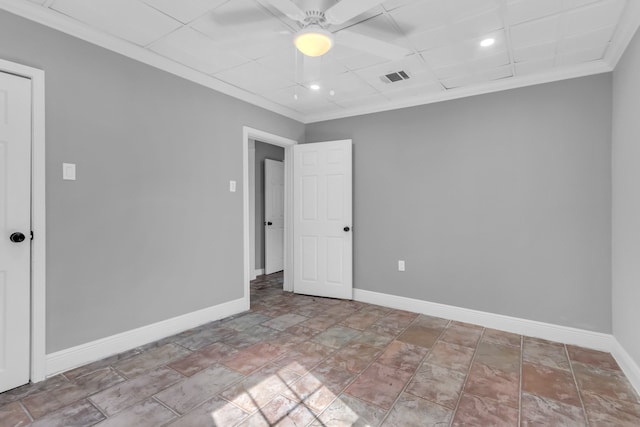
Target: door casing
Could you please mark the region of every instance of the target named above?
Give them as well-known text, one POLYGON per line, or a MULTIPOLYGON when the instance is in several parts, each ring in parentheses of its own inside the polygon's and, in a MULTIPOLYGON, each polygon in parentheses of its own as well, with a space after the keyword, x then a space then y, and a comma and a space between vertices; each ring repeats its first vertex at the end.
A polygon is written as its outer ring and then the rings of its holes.
POLYGON ((291 269, 293 262, 293 232, 292 224, 293 202, 293 147, 298 141, 273 134, 246 126, 243 126, 243 232, 244 262, 244 297, 247 311, 250 307, 250 281, 253 274, 250 252, 251 245, 250 240, 249 187, 249 140, 255 140, 282 147, 285 151, 284 161, 285 189, 285 204, 284 273, 284 279, 283 290, 288 291, 293 291, 293 273, 291 269))
POLYGON ((31 229, 33 236, 31 243, 31 269, 30 273, 31 291, 31 330, 30 353, 31 358, 30 369, 30 381, 37 382, 44 380, 47 374, 45 361, 46 349, 46 242, 45 165, 45 71, 0 59, 0 71, 30 79, 32 88, 31 113, 32 124, 31 159, 31 229))

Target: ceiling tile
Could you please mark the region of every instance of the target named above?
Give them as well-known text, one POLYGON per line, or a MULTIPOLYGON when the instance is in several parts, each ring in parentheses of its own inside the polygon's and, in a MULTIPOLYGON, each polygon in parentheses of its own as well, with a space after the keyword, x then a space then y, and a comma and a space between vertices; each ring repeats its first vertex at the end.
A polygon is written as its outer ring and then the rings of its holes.
POLYGON ((549 17, 540 19, 517 25, 511 27, 510 31, 511 39, 514 48, 519 48, 532 45, 537 45, 556 41, 559 37, 560 21, 560 17, 556 15, 549 17))
POLYGON ((497 9, 494 9, 475 16, 471 17, 452 23, 451 28, 452 36, 454 40, 461 40, 480 37, 498 30, 502 29, 504 25, 502 17, 497 9))
POLYGON ((257 34, 255 33, 246 34, 220 40, 218 43, 221 48, 250 59, 259 59, 281 50, 294 50, 293 41, 293 37, 291 33, 284 29, 279 32, 270 31, 257 34))
POLYGON ((390 11, 395 9, 401 7, 405 6, 409 4, 421 0, 387 0, 382 3, 383 8, 387 11, 390 11))
POLYGON ((595 3, 602 0, 563 0, 563 5, 565 10, 567 10, 581 7, 586 5, 595 3))
POLYGON ((451 89, 473 85, 513 77, 513 73, 510 66, 504 66, 495 69, 480 73, 443 80, 442 83, 447 89, 451 89))
POLYGON ((297 110, 306 115, 310 115, 311 116, 315 115, 333 113, 337 113, 344 109, 335 103, 329 102, 327 104, 319 106, 314 105, 304 106, 297 108, 297 110))
POLYGON ((80 21, 137 44, 144 46, 182 26, 179 22, 154 9, 149 6, 137 1, 125 0, 56 0, 51 7, 53 9, 80 21))
POLYGON ((606 46, 611 41, 616 27, 609 27, 599 30, 563 39, 558 46, 558 52, 563 53, 580 50, 584 50, 596 46, 606 46))
POLYGON ((554 69, 555 63, 555 58, 547 58, 547 59, 531 61, 520 62, 515 64, 516 76, 524 76, 533 74, 537 74, 550 71, 554 69))
POLYGON ((390 16, 393 18, 404 34, 409 35, 426 31, 430 29, 437 28, 449 23, 451 19, 448 8, 446 4, 446 0, 425 0, 409 3, 407 6, 396 9, 390 12, 390 16))
POLYGON ((440 26, 442 27, 435 28, 419 33, 416 32, 408 37, 411 44, 417 51, 421 51, 433 49, 443 46, 454 41, 449 26, 440 26))
POLYGON ((250 37, 253 35, 259 36, 268 32, 278 33, 289 30, 280 20, 266 12, 254 0, 233 0, 227 2, 197 19, 190 25, 194 28, 215 40, 227 40, 239 37, 250 37))
POLYGON ((288 78, 292 78, 299 74, 298 70, 301 70, 304 65, 304 60, 303 55, 298 53, 294 46, 288 46, 271 52, 267 55, 258 59, 257 61, 268 68, 284 73, 288 73, 288 78))
POLYGON ((377 91, 370 85, 353 72, 347 72, 339 74, 328 76, 317 81, 321 86, 329 95, 329 100, 336 102, 342 100, 366 96, 377 93, 377 91), (333 90, 333 94, 329 93, 333 90))
POLYGON ((178 1, 174 0, 142 0, 147 4, 157 9, 179 21, 184 23, 188 23, 204 14, 226 2, 228 0, 182 0, 178 1))
POLYGON ((507 51, 506 38, 503 30, 485 35, 495 39, 495 44, 487 48, 480 46, 480 42, 482 38, 471 39, 445 46, 439 48, 421 52, 421 53, 429 67, 433 69, 446 67, 452 65, 481 60, 481 59, 491 57, 500 53, 507 51))
POLYGON ((207 74, 211 74, 246 63, 248 60, 239 56, 221 49, 218 44, 204 35, 188 27, 184 27, 179 30, 167 36, 151 45, 150 49, 164 56, 207 74))
POLYGON ((441 84, 437 83, 431 83, 427 84, 416 84, 409 86, 403 86, 395 87, 394 84, 390 84, 390 89, 381 93, 391 101, 399 102, 405 100, 410 100, 416 98, 424 98, 426 95, 439 93, 445 90, 441 84))
POLYGON ((286 88, 275 90, 268 91, 262 94, 262 96, 270 100, 279 104, 287 106, 298 101, 293 97, 298 96, 299 100, 302 95, 307 96, 307 89, 304 88, 298 85, 293 85, 286 88))
POLYGON ((544 44, 528 46, 523 48, 514 49, 514 59, 516 62, 527 61, 542 60, 540 59, 554 58, 556 54, 557 50, 557 42, 553 42, 544 44))
POLYGON ((327 99, 327 94, 323 91, 316 92, 301 86, 293 86, 282 89, 268 92, 263 95, 264 97, 277 103, 299 111, 321 108, 336 105, 327 99))
POLYGON ((433 71, 436 76, 440 79, 446 79, 455 77, 493 69, 510 64, 510 59, 508 53, 505 51, 501 51, 495 53, 495 54, 472 62, 468 62, 440 68, 434 68, 433 71))
POLYGON ((367 36, 383 40, 393 40, 402 36, 403 34, 398 32, 394 26, 392 20, 385 15, 381 14, 372 18, 349 27, 349 31, 352 31, 367 36))
POLYGON ((507 7, 507 22, 511 25, 518 24, 527 21, 534 20, 556 14, 562 11, 562 1, 556 0, 513 0, 508 2, 507 7))
POLYGON ((447 0, 446 5, 450 11, 450 16, 453 21, 459 21, 471 17, 487 13, 500 7, 503 0, 447 0))
POLYGON ((465 75, 470 74, 470 70, 468 65, 465 63, 457 64, 443 67, 439 68, 434 68, 433 71, 434 75, 439 79, 446 79, 456 77, 461 75, 465 75))
POLYGON ((599 60, 603 58, 607 45, 601 45, 578 51, 569 52, 562 54, 558 55, 556 63, 559 65, 571 65, 578 64, 586 62, 599 60))
POLYGON ((268 55, 257 60, 262 65, 272 70, 276 71, 290 80, 300 84, 305 84, 319 81, 330 76, 337 75, 349 71, 346 67, 333 58, 326 56, 315 58, 306 57, 298 53, 295 47, 291 46, 284 49, 272 52, 268 55))
POLYGON ((320 57, 322 58, 314 58, 304 57, 302 61, 302 71, 299 75, 298 82, 308 83, 322 81, 345 73, 349 70, 343 65, 336 61, 332 61, 328 58, 320 57))
POLYGON ((332 59, 340 63, 348 69, 351 70, 357 70, 379 64, 388 62, 388 59, 367 53, 364 53, 355 49, 337 44, 327 56, 332 59))
POLYGON ((389 99, 385 96, 381 94, 374 94, 361 97, 341 100, 337 100, 334 102, 344 108, 353 108, 367 106, 369 107, 377 105, 383 105, 388 103, 389 99))
POLYGON ((235 86, 242 88, 251 92, 260 94, 275 90, 279 90, 294 85, 294 82, 288 79, 281 74, 271 70, 256 62, 252 61, 239 66, 214 74, 215 77, 235 86))
POLYGON ((602 0, 602 1, 567 13, 566 20, 566 31, 568 35, 573 35, 585 33, 601 28, 615 26, 619 19, 624 6, 624 0, 602 0))

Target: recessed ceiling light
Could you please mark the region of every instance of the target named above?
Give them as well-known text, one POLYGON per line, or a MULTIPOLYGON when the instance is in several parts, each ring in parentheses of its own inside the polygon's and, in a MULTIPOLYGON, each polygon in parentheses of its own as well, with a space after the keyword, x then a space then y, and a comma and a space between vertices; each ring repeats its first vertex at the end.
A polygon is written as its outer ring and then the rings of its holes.
POLYGON ((316 91, 320 90, 320 86, 317 84, 311 84, 310 87, 310 89, 316 91))
POLYGON ((481 41, 480 44, 483 47, 487 47, 491 46, 495 43, 495 39, 493 38, 488 38, 481 41))

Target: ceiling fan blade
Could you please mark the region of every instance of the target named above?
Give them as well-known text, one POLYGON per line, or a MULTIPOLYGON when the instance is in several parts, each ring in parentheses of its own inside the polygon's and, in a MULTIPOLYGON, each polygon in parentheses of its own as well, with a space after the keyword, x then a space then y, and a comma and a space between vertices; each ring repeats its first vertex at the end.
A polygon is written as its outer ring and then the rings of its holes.
POLYGON ((342 30, 334 34, 336 42, 345 46, 381 57, 393 60, 401 59, 412 52, 409 49, 389 43, 385 42, 381 40, 366 36, 347 30, 342 30))
POLYGON ((304 21, 306 17, 305 11, 303 11, 295 4, 290 0, 265 0, 270 4, 276 8, 291 19, 298 21, 304 21))
POLYGON ((382 3, 382 0, 342 0, 325 11, 325 18, 330 24, 337 25, 344 23, 357 16, 382 3))

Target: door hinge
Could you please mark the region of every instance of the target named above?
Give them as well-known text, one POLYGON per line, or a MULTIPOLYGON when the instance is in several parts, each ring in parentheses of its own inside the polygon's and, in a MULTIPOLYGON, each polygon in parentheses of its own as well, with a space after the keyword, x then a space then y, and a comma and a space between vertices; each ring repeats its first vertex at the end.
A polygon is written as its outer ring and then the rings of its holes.
POLYGON ((30 231, 30 240, 33 240, 34 239, 34 235, 33 231, 30 231))

